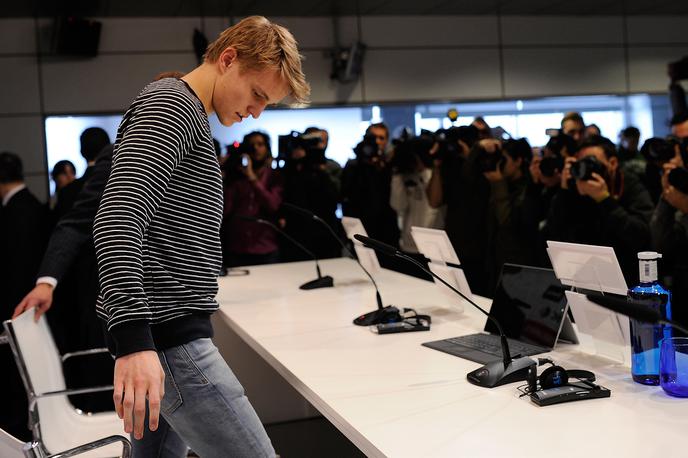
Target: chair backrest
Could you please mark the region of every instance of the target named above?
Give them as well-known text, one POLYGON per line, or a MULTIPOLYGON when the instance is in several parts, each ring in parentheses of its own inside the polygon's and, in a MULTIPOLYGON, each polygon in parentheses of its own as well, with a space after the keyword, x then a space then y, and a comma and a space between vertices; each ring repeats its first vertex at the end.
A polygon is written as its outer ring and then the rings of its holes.
MULTIPOLYGON (((25 381, 28 385, 27 390, 37 395, 66 389, 61 358, 45 318, 43 315, 38 322, 34 321, 34 310, 29 310, 6 324, 20 357, 18 363, 23 365, 25 381)), ((79 415, 66 396, 48 396, 37 400, 36 407, 39 419, 38 432, 44 445, 51 453, 71 447, 65 441, 76 426, 74 417, 79 415)))
POLYGON ((46 321, 43 315, 38 322, 34 322, 34 315, 33 310, 29 310, 10 322, 16 347, 20 354, 28 381, 36 394, 62 390, 66 388, 60 355, 46 321))
POLYGON ((14 437, 2 429, 0 429, 0 457, 7 458, 24 458, 23 449, 24 443, 18 440, 14 437))

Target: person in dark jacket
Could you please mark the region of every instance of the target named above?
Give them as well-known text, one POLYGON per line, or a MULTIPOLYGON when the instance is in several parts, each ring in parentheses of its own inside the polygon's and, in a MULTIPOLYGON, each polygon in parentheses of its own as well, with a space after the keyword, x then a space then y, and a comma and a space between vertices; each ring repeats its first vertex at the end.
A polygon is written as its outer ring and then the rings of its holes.
POLYGON ((668 175, 672 169, 685 166, 679 161, 675 160, 664 165, 664 173, 662 177, 662 183, 663 193, 653 214, 650 225, 653 248, 663 255, 659 268, 660 282, 672 292, 672 318, 685 326, 688 324, 688 195, 669 184, 668 175))
POLYGON ((581 144, 576 158, 567 158, 562 175, 561 189, 553 199, 547 223, 552 240, 613 247, 620 264, 628 285, 634 285, 638 282, 637 253, 650 248, 650 234, 649 223, 653 209, 653 204, 647 191, 634 174, 625 174, 620 168, 615 146, 611 141, 603 137, 592 137, 581 144))
MULTIPOLYGON (((284 203, 289 203, 308 210, 320 217, 338 234, 342 235, 343 230, 336 214, 338 199, 337 185, 326 170, 323 149, 300 146, 291 151, 283 170, 284 182, 284 203)), ((320 259, 337 257, 341 256, 341 246, 327 229, 311 219, 288 210, 282 212, 281 224, 286 232, 305 246, 320 259)), ((280 248, 281 260, 286 262, 307 260, 311 257, 282 237, 280 248)))
POLYGON ((107 133, 104 129, 97 127, 91 127, 84 130, 80 136, 80 150, 82 157, 87 161, 87 168, 82 176, 72 181, 59 191, 57 203, 53 211, 53 219, 55 223, 66 214, 76 201, 82 188, 92 172, 96 159, 103 150, 111 144, 110 139, 107 133))
POLYGON ((485 139, 478 141, 479 135, 477 128, 471 126, 461 127, 462 131, 457 140, 459 153, 436 159, 427 191, 429 204, 435 208, 446 204, 445 230, 458 256, 472 292, 488 297, 493 294, 488 286, 485 257, 487 246, 487 220, 490 186, 480 167, 480 159, 489 148, 500 143, 493 139, 485 139))
POLYGON ((395 247, 399 246, 400 232, 397 219, 397 215, 390 205, 391 184, 392 172, 391 167, 385 158, 385 153, 381 142, 371 134, 367 134, 363 141, 358 144, 354 150, 356 158, 347 162, 342 175, 342 209, 344 216, 359 218, 371 238, 377 239, 395 247))
MULTIPOLYGON (((0 158, 0 322, 11 318, 14 306, 32 287, 44 248, 47 228, 47 209, 27 188, 24 182, 22 162, 18 156, 9 152, 1 152, 0 158)), ((2 409, 0 409, 0 427, 21 440, 29 440, 31 436, 27 428, 27 416, 28 410, 26 394, 11 351, 8 345, 0 345, 0 370, 3 380, 2 409)))
POLYGON ((529 177, 523 207, 525 218, 531 225, 530 233, 533 238, 534 250, 533 264, 538 266, 547 267, 552 267, 546 251, 546 242, 549 237, 549 230, 546 223, 552 200, 560 190, 561 178, 565 159, 574 155, 577 149, 577 144, 573 138, 561 132, 551 138, 542 150, 540 155, 534 157, 529 167, 529 177))
MULTIPOLYGON (((60 220, 51 233, 47 248, 37 271, 32 274, 31 281, 37 279, 35 285, 23 298, 16 298, 13 318, 34 307, 36 320, 55 304, 48 317, 56 342, 61 353, 104 347, 105 343, 102 326, 95 313, 95 307, 98 291, 97 267, 92 236, 94 219, 103 191, 111 170, 113 147, 109 145, 101 151, 94 163, 73 206, 60 220)), ((111 383, 113 362, 108 356, 94 360, 76 360, 71 364, 65 366, 65 376, 70 387, 106 385, 111 383)), ((95 412, 112 409, 111 394, 88 394, 71 397, 72 402, 83 411, 95 412)))
POLYGON ((486 270, 488 277, 488 287, 492 292, 496 286, 503 264, 510 263, 529 265, 533 264, 534 228, 524 211, 524 202, 528 177, 528 165, 532 156, 532 151, 526 139, 504 141, 500 150, 493 152, 502 156, 494 170, 485 171, 483 174, 490 184, 490 195, 487 224, 488 248, 486 259, 486 270))

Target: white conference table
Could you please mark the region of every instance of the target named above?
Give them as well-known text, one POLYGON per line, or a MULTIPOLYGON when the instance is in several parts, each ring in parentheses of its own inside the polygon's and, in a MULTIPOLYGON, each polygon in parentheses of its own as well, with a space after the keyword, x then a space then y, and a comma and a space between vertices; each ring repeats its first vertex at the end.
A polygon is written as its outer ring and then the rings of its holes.
MULTIPOLYGON (((302 292, 297 286, 316 277, 312 261, 251 267, 249 276, 221 278, 218 298, 223 321, 319 411, 369 457, 413 457, 688 457, 688 399, 669 398, 660 387, 647 387, 633 382, 628 368, 598 357, 582 353, 573 345, 562 345, 548 355, 565 368, 593 370, 599 383, 613 390, 611 398, 589 400, 544 407, 535 406, 527 397, 519 398, 515 383, 487 390, 470 384, 465 375, 480 365, 421 346, 423 342, 481 331, 485 316, 431 283, 384 269, 375 275, 385 304, 415 308, 418 312, 433 315, 432 329, 427 332, 376 335, 367 328, 352 325, 353 317, 375 308, 374 289, 352 259, 322 260, 323 274, 333 275, 336 287, 302 292)), ((490 300, 476 297, 478 304, 489 308, 490 300)))

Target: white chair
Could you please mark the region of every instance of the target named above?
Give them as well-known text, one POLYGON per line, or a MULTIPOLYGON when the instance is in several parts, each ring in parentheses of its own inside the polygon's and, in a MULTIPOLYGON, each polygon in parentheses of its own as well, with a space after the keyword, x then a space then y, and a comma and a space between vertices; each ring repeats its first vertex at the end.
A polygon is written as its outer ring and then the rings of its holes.
POLYGON ((35 323, 33 310, 29 310, 15 319, 4 322, 5 334, 10 345, 27 393, 29 404, 29 426, 33 434, 35 443, 31 457, 62 456, 72 456, 59 451, 78 449, 87 458, 104 457, 128 456, 129 444, 121 421, 114 412, 86 414, 74 408, 67 398, 68 395, 88 393, 110 390, 112 386, 67 390, 65 384, 62 363, 67 357, 94 353, 102 350, 91 350, 71 354, 61 358, 44 317, 35 323), (95 442, 99 443, 97 447, 81 445, 95 442), (124 453, 122 446, 111 442, 118 441, 124 444, 124 453), (101 442, 109 440, 108 445, 101 442))
POLYGON ((2 429, 0 429, 0 457, 5 458, 63 458, 80 455, 94 449, 108 445, 115 442, 122 442, 123 446, 123 450, 122 457, 127 458, 131 457, 131 445, 126 439, 120 436, 113 436, 76 447, 76 448, 48 456, 38 442, 23 443, 2 429))

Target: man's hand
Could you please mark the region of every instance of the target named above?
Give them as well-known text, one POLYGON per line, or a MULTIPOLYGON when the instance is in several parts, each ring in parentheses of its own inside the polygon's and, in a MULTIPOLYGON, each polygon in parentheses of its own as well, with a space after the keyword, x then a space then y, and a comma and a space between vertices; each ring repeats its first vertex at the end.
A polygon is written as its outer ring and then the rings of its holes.
POLYGON ((241 168, 242 173, 244 174, 249 181, 253 182, 257 180, 257 177, 254 170, 253 171, 253 166, 251 157, 248 155, 243 155, 247 160, 247 166, 241 168))
POLYGON ((591 180, 576 180, 576 186, 580 195, 587 195, 597 202, 600 203, 610 195, 606 181, 598 173, 593 173, 591 180))
POLYGON ((164 379, 165 375, 156 352, 151 350, 133 353, 119 358, 115 361, 114 376, 114 391, 113 398, 117 415, 124 420, 124 429, 126 433, 133 433, 136 439, 141 439, 143 436, 146 407, 146 398, 148 399, 149 411, 149 429, 154 432, 158 427, 161 402, 164 395, 164 379))
POLYGON ((688 195, 681 192, 669 183, 668 178, 669 174, 673 169, 678 167, 677 163, 673 162, 670 162, 663 165, 664 172, 661 179, 663 189, 662 198, 673 207, 685 214, 688 214, 688 195))
POLYGON ((34 321, 37 322, 41 316, 50 309, 53 299, 53 286, 47 283, 39 283, 30 291, 16 307, 12 316, 12 319, 14 319, 27 310, 31 308, 35 308, 34 321))

